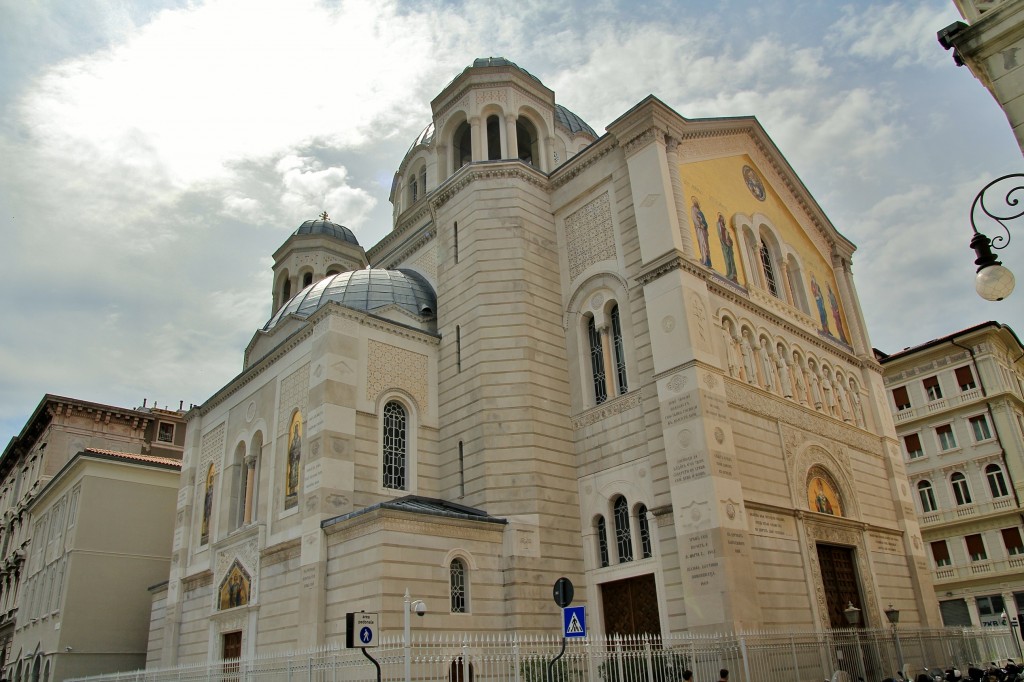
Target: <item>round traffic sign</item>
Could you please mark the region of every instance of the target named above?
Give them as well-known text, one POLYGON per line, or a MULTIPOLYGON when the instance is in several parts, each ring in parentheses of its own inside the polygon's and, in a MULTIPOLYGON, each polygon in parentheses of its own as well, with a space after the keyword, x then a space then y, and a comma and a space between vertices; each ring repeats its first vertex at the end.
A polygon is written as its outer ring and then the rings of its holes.
POLYGON ((559 607, 564 608, 571 604, 574 594, 574 589, 573 585, 569 579, 565 577, 561 577, 554 583, 553 593, 554 601, 559 607))

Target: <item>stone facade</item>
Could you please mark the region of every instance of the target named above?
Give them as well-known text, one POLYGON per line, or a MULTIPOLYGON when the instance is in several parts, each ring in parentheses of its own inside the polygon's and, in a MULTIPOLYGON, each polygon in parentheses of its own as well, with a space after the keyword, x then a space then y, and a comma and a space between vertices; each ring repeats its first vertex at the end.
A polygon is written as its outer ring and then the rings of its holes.
POLYGON ((919 516, 940 607, 945 625, 998 625, 1024 612, 1024 530, 1021 519, 1024 480, 1024 348, 1012 329, 995 322, 988 322, 882 358, 888 395, 919 516))
POLYGON ((329 277, 299 293, 289 315, 276 315, 248 344, 245 371, 190 414, 170 582, 155 598, 150 667, 343 643, 345 612, 378 612, 383 633, 401 632, 405 590, 429 605, 417 631, 558 631, 561 616, 550 595, 559 576, 571 578, 597 632, 632 633, 845 625, 841 611, 852 601, 870 625, 886 624, 883 608, 894 603, 906 624, 939 623, 924 550, 882 382, 860 311, 850 266, 854 246, 836 231, 754 118, 688 121, 653 97, 642 101, 598 137, 534 77, 503 59, 477 60, 431 101, 433 119, 401 163, 393 185, 394 229, 365 255, 376 268, 329 277), (437 299, 416 309, 379 283, 412 271, 437 299), (358 285, 377 292, 377 301, 348 297, 358 285))

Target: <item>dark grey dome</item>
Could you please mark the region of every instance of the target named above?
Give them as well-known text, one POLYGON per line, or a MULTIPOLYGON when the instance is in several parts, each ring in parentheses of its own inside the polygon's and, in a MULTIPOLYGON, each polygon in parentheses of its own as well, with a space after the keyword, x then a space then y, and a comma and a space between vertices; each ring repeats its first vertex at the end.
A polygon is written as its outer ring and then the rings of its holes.
POLYGON ((599 137, 592 127, 590 126, 577 115, 561 105, 555 104, 555 111, 556 123, 560 124, 566 128, 573 134, 580 132, 584 132, 589 134, 595 138, 599 137))
POLYGON ((372 313, 377 310, 395 304, 417 317, 434 317, 436 310, 436 295, 431 286, 423 276, 412 270, 361 269, 329 276, 305 288, 284 305, 263 327, 263 331, 269 331, 283 318, 291 314, 306 318, 330 300, 353 309, 372 313))
POLYGON ((355 245, 359 244, 353 232, 348 228, 325 219, 305 221, 292 235, 323 235, 342 240, 355 245))

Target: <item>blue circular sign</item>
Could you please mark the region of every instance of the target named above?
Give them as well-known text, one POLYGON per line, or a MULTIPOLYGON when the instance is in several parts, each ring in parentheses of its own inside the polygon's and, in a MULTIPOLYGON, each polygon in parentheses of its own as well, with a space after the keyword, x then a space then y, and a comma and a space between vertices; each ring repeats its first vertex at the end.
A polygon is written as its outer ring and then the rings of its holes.
POLYGON ((371 628, 367 627, 363 627, 360 631, 360 637, 361 641, 365 644, 371 642, 373 635, 371 628))

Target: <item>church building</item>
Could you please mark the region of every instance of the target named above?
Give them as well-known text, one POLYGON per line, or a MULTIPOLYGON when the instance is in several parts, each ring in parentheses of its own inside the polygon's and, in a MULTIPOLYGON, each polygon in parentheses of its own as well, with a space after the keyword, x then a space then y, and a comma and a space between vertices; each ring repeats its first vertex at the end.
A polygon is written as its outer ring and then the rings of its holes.
POLYGON ((907 625, 940 625, 926 557, 878 363, 873 356, 850 269, 854 245, 836 230, 754 117, 687 119, 651 95, 598 132, 562 105, 540 80, 505 58, 477 59, 431 101, 432 119, 400 162, 391 191, 393 230, 369 249, 334 215, 302 223, 274 254, 270 317, 245 350, 243 371, 189 414, 169 582, 153 589, 149 667, 345 643, 345 613, 378 612, 383 634, 402 632, 405 592, 428 605, 417 632, 554 632, 561 624, 551 591, 557 578, 569 577, 594 633, 659 633, 845 627, 844 609, 853 604, 867 626, 887 625, 884 609, 892 603, 907 625))

